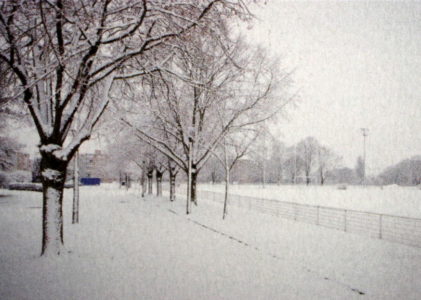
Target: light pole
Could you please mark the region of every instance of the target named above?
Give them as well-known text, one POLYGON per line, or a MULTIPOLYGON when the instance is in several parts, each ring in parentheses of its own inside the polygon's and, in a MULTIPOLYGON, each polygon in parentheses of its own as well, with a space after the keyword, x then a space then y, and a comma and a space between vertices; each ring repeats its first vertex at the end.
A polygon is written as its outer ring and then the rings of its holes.
POLYGON ((368 135, 368 128, 361 128, 362 133, 363 137, 363 176, 362 181, 364 186, 366 183, 366 139, 368 135))

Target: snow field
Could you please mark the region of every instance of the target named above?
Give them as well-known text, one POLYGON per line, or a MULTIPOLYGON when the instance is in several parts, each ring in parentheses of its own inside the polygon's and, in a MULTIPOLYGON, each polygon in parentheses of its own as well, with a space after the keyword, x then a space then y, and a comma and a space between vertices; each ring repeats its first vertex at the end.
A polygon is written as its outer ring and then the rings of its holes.
POLYGON ((419 249, 353 235, 309 225, 292 222, 240 209, 230 208, 227 220, 221 221, 222 208, 219 204, 199 200, 199 207, 193 206, 193 215, 184 215, 185 201, 180 197, 172 204, 165 198, 139 198, 138 190, 119 190, 113 186, 99 187, 82 187, 81 193, 80 225, 71 225, 71 191, 67 190, 65 194, 65 246, 71 252, 59 258, 38 258, 41 242, 41 193, 1 191, 12 196, 0 197, 0 227, 7 229, 0 232, 0 299, 351 299, 355 298, 380 299, 392 299, 397 298, 416 299, 421 290, 421 253, 419 249))
MULTIPOLYGON (((418 187, 403 187, 394 185, 381 187, 379 186, 347 186, 347 190, 341 190, 336 186, 329 185, 325 186, 312 185, 308 186, 302 185, 280 185, 268 184, 264 188, 260 185, 234 184, 230 186, 230 194, 240 195, 265 199, 269 199, 313 205, 323 206, 362 211, 399 216, 417 218, 421 218, 421 189, 418 187)), ((198 189, 223 193, 224 189, 224 184, 200 184, 198 189)), ((185 185, 179 185, 178 191, 185 192, 185 185)))

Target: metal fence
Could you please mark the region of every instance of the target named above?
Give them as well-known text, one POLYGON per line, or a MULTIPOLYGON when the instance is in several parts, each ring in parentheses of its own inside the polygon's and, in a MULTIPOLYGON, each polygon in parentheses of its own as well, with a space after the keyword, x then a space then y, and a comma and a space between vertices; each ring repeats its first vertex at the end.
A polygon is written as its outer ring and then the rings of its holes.
MULTIPOLYGON (((361 211, 311 205, 268 199, 229 194, 229 206, 233 206, 253 210, 287 219, 316 225, 375 238, 382 239, 403 244, 417 247, 421 247, 421 219, 397 216, 361 211)), ((198 197, 222 203, 224 194, 210 191, 199 191, 198 197)))

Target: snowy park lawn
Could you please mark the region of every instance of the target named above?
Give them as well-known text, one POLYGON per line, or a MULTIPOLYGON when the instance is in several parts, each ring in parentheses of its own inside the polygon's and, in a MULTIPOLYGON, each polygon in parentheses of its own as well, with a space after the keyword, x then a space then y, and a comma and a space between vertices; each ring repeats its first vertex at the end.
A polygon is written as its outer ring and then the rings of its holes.
MULTIPOLYGON (((270 184, 265 186, 264 188, 260 185, 251 185, 235 184, 230 186, 230 192, 234 194, 267 199, 273 199, 283 201, 340 208, 344 209, 355 210, 384 214, 416 218, 421 218, 421 187, 404 187, 395 185, 385 186, 346 186, 345 190, 340 189, 339 186, 331 185, 322 186, 318 185, 312 185, 308 186, 302 185, 282 185, 270 184)), ((224 184, 201 184, 199 190, 205 190, 224 193, 224 184)), ((185 191, 185 186, 178 190, 185 191)))
POLYGON ((81 193, 80 225, 70 225, 72 192, 66 189, 64 204, 64 237, 67 254, 57 258, 40 258, 41 238, 41 193, 0 190, 0 299, 210 299, 418 299, 421 292, 421 249, 286 220, 236 208, 231 208, 227 220, 221 221, 222 206, 199 198, 199 204, 188 217, 184 213, 185 200, 180 197, 172 204, 165 198, 148 197, 142 200, 136 190, 127 191, 109 187, 82 187, 81 193))

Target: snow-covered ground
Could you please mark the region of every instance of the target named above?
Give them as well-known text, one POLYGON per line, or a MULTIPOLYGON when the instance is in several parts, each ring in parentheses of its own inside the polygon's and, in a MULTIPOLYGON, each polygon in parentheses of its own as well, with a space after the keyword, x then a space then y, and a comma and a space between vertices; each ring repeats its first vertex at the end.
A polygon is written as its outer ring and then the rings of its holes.
MULTIPOLYGON (((363 211, 400 216, 417 218, 421 218, 421 187, 404 187, 395 185, 379 187, 381 186, 347 186, 346 190, 339 189, 338 186, 329 185, 325 186, 313 185, 308 186, 302 185, 266 185, 264 188, 260 185, 235 185, 230 185, 230 193, 252 197, 316 205, 363 211)), ((199 190, 206 190, 224 193, 224 184, 199 184, 199 190)), ((186 189, 183 184, 177 190, 182 192, 186 189)))
POLYGON ((137 190, 119 190, 113 186, 99 187, 82 187, 81 192, 81 204, 80 225, 71 225, 71 190, 65 192, 65 245, 69 253, 59 258, 39 258, 41 237, 41 194, 33 192, 0 191, 0 299, 354 299, 418 299, 421 292, 421 249, 286 220, 236 208, 230 208, 227 220, 221 220, 222 208, 220 204, 202 200, 189 216, 184 215, 185 201, 180 197, 172 204, 165 198, 140 198, 137 190))

